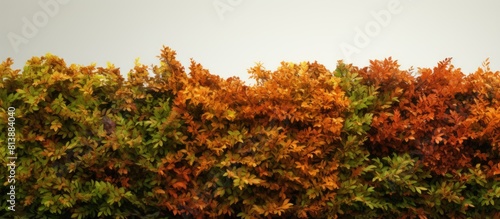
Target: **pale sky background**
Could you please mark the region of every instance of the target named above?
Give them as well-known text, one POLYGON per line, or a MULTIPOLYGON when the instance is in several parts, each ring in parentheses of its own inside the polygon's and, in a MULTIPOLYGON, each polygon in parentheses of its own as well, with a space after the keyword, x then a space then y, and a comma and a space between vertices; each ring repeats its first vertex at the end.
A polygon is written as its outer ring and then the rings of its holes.
POLYGON ((153 0, 145 1, 111 0, 104 1, 90 0, 0 0, 0 61, 12 56, 16 68, 21 68, 30 57, 44 55, 48 52, 65 59, 68 64, 73 63, 87 65, 94 62, 99 66, 105 66, 108 61, 119 67, 124 76, 133 67, 135 58, 140 58, 141 63, 148 65, 159 63, 158 56, 163 45, 168 46, 177 51, 177 58, 187 70, 191 57, 213 73, 224 77, 237 76, 249 82, 247 70, 260 61, 269 70, 275 70, 281 61, 317 61, 331 70, 335 68, 337 61, 341 59, 359 66, 367 66, 370 59, 383 59, 391 56, 399 61, 403 70, 412 67, 435 67, 436 63, 453 56, 453 64, 465 73, 474 72, 489 56, 492 70, 500 70, 500 1, 494 0, 469 1, 445 0, 436 1, 426 0, 345 0, 341 1, 269 0, 153 0))

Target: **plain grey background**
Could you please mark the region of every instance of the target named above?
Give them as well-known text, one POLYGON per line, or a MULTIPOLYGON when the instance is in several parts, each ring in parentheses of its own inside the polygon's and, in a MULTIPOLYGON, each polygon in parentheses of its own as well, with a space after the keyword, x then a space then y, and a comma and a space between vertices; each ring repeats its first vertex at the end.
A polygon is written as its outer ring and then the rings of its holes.
POLYGON ((370 59, 383 59, 391 56, 399 61, 403 70, 412 67, 434 67, 436 63, 448 57, 453 57, 453 65, 466 73, 474 72, 489 56, 493 70, 500 70, 500 1, 490 0, 473 1, 389 0, 314 1, 296 0, 156 0, 145 1, 113 0, 104 1, 90 0, 0 0, 0 61, 12 56, 16 68, 21 68, 30 57, 43 55, 49 52, 65 59, 68 64, 75 63, 83 65, 94 63, 103 67, 109 62, 120 68, 124 76, 133 67, 135 58, 140 58, 140 62, 147 65, 158 64, 158 56, 163 45, 168 46, 177 51, 178 59, 187 69, 191 58, 200 63, 212 73, 223 77, 236 76, 249 82, 247 70, 259 61, 269 70, 275 70, 281 61, 317 61, 331 70, 335 68, 337 61, 341 59, 359 66, 367 66, 370 59))

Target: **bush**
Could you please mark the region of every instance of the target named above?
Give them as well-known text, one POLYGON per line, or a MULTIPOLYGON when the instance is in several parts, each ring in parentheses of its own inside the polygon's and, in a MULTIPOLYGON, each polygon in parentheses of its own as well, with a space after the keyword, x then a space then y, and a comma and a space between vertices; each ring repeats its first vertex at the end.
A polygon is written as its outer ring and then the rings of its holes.
MULTIPOLYGON (((0 143, 8 146, 8 137, 15 139, 15 183, 9 182, 10 168, 3 168, 0 173, 4 178, 3 195, 11 192, 10 185, 15 186, 16 199, 15 210, 6 199, 0 200, 1 214, 11 214, 18 218, 216 218, 222 217, 259 218, 439 218, 496 217, 500 208, 499 158, 500 134, 500 81, 499 72, 491 72, 487 63, 474 73, 466 76, 446 59, 433 69, 418 69, 418 75, 411 74, 413 70, 400 70, 397 62, 391 59, 372 61, 369 67, 359 68, 339 61, 333 72, 316 62, 284 63, 273 73, 258 64, 248 71, 257 84, 250 86, 235 77, 224 79, 211 74, 199 64, 192 61, 187 74, 170 48, 164 47, 160 56, 160 64, 151 69, 137 62, 126 81, 112 64, 106 67, 66 65, 63 59, 50 54, 30 59, 22 71, 12 69, 12 60, 8 59, 0 65, 0 120, 0 129, 14 132, 2 132, 0 143)), ((11 163, 10 148, 0 147, 1 163, 11 163)))

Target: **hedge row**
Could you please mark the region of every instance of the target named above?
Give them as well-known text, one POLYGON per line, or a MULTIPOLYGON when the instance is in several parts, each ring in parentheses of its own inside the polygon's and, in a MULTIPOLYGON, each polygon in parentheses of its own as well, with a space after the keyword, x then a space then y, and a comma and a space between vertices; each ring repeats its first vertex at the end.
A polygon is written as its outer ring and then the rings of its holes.
POLYGON ((13 214, 20 218, 222 218, 443 218, 484 218, 500 216, 500 158, 500 72, 491 72, 487 62, 473 74, 465 75, 446 58, 433 69, 401 70, 395 60, 371 61, 370 67, 360 68, 339 61, 336 70, 330 71, 318 63, 284 63, 274 72, 266 70, 259 64, 248 70, 255 82, 251 87, 235 77, 224 79, 211 74, 199 64, 192 61, 187 75, 170 48, 164 47, 160 56, 160 65, 149 68, 138 63, 125 80, 113 64, 106 67, 67 65, 63 59, 49 54, 29 60, 22 71, 13 69, 9 58, 0 65, 0 122, 1 135, 0 162, 6 165, 0 171, 3 183, 1 194, 11 193, 10 185, 15 185, 15 213, 8 195, 0 200, 1 214, 13 214), (15 183, 8 181, 11 172, 8 137, 15 138, 15 183))

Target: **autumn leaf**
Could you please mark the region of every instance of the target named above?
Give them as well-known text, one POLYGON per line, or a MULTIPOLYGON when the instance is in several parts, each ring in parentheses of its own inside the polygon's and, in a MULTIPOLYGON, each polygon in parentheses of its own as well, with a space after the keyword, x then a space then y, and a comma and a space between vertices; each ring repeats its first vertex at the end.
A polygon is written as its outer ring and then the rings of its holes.
POLYGON ((41 135, 39 135, 35 137, 35 140, 38 141, 44 141, 45 139, 45 137, 41 135))
POLYGON ((178 181, 173 184, 172 185, 173 188, 178 189, 182 188, 183 189, 187 189, 186 182, 180 181, 178 181))
POLYGON ((119 174, 121 175, 128 174, 128 170, 125 168, 120 168, 118 171, 119 174))
POLYGON ((155 192, 153 193, 160 194, 165 194, 165 191, 164 190, 159 188, 155 188, 153 191, 155 192))
POLYGON ((62 127, 62 124, 57 120, 55 120, 51 122, 51 124, 50 129, 56 131, 62 127))
POLYGON ((225 115, 226 119, 228 119, 229 121, 233 121, 236 117, 236 112, 232 110, 227 110, 226 113, 226 117, 225 115))
POLYGON ((365 167, 362 166, 352 169, 351 177, 354 178, 358 177, 364 170, 364 168, 365 167))

